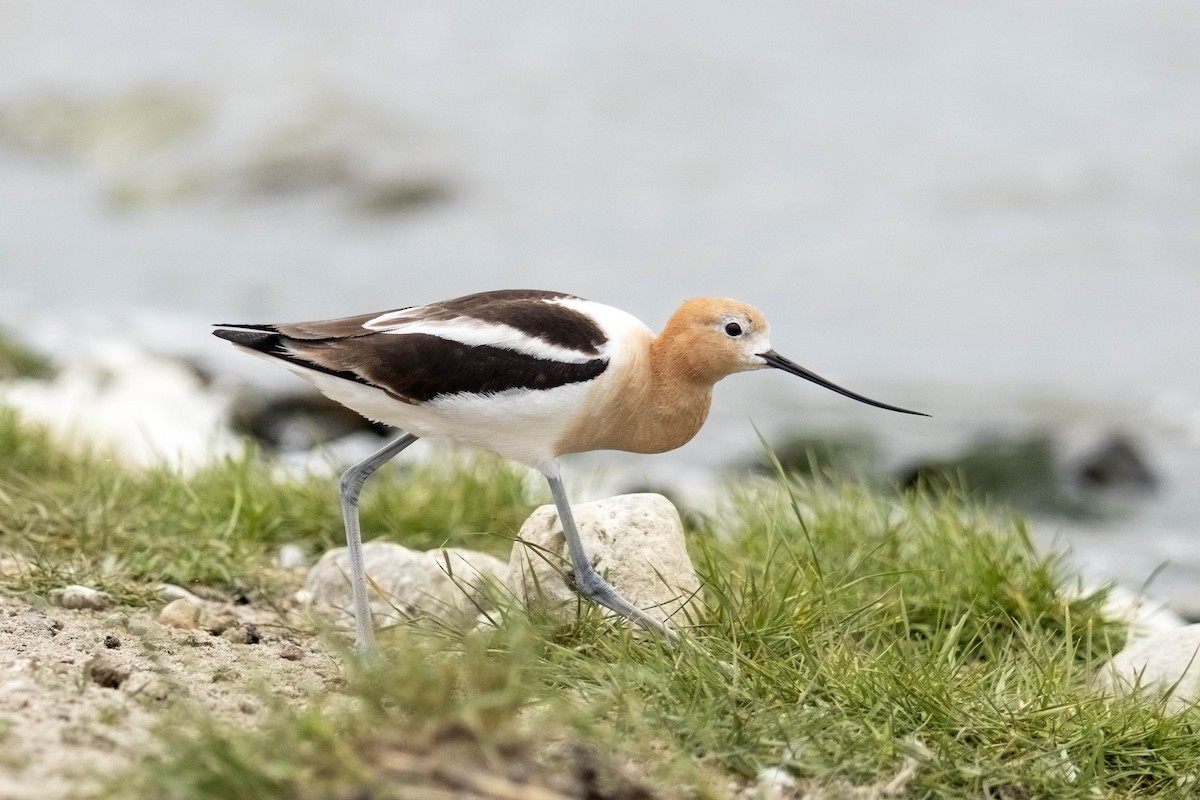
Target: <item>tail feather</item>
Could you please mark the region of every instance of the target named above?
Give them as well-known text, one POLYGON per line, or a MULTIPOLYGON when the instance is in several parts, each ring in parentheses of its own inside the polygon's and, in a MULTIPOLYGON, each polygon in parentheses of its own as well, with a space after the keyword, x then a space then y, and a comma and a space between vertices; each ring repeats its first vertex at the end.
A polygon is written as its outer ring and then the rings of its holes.
POLYGON ((338 366, 320 363, 312 358, 309 353, 301 354, 295 352, 289 347, 289 343, 294 344, 294 340, 277 331, 273 326, 263 325, 261 326, 247 326, 216 328, 212 331, 213 335, 251 351, 280 360, 293 367, 298 367, 302 370, 322 373, 353 382, 368 385, 373 385, 368 379, 350 369, 343 369, 338 366))
POLYGON ((283 337, 268 326, 245 326, 241 326, 245 329, 217 328, 212 331, 213 335, 231 342, 237 345, 270 355, 283 356, 287 353, 283 343, 283 337))

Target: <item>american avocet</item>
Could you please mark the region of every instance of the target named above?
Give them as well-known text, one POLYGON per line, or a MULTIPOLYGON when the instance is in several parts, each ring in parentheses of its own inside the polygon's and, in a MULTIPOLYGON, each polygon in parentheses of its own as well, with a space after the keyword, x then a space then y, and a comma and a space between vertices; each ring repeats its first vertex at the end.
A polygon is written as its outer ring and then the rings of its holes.
POLYGON ((560 455, 606 449, 655 454, 682 446, 696 434, 708 415, 713 384, 732 373, 772 367, 794 374, 858 401, 902 413, 921 414, 866 398, 840 387, 777 354, 769 345, 767 321, 759 311, 735 300, 706 298, 685 301, 658 336, 625 311, 565 294, 531 289, 486 292, 426 305, 333 320, 285 324, 221 325, 213 333, 252 353, 277 360, 312 383, 327 396, 369 418, 402 429, 403 435, 343 473, 340 489, 350 559, 358 648, 370 649, 374 638, 362 559, 358 495, 367 476, 421 437, 442 437, 486 448, 540 470, 548 481, 563 528, 580 594, 674 641, 678 636, 665 624, 632 605, 595 572, 583 548, 561 478, 560 455))

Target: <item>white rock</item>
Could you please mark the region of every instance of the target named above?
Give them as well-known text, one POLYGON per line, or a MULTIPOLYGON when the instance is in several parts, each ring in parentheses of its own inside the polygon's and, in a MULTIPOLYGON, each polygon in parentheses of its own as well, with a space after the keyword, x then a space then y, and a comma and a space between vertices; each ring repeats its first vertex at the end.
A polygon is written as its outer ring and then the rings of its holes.
MULTIPOLYGON (((504 562, 489 555, 459 548, 450 548, 427 551, 415 551, 394 543, 374 541, 363 545, 371 607, 376 625, 394 623, 407 619, 429 616, 451 624, 466 624, 472 621, 481 608, 490 606, 491 587, 501 584, 507 568, 504 562)), ((309 571, 304 590, 314 609, 331 617, 343 624, 353 624, 353 601, 348 577, 349 569, 347 552, 345 547, 327 551, 309 571)))
POLYGON ((304 549, 301 545, 293 543, 287 543, 279 547, 276 558, 276 562, 280 568, 289 570, 302 568, 306 566, 307 560, 304 549))
POLYGON ((155 673, 144 671, 133 671, 128 678, 120 686, 121 690, 130 695, 138 695, 162 701, 172 694, 172 687, 165 679, 155 673))
POLYGON ((1110 587, 1102 612, 1106 618, 1124 622, 1128 627, 1128 635, 1130 642, 1160 633, 1184 627, 1187 623, 1163 602, 1151 599, 1120 585, 1110 587))
POLYGON ((222 455, 239 452, 240 443, 226 426, 228 400, 207 389, 189 366, 172 359, 155 356, 127 341, 94 337, 69 353, 69 360, 51 380, 17 379, 0 385, 0 403, 14 407, 23 418, 44 425, 61 445, 78 450, 112 453, 133 466, 167 465, 187 469, 199 467, 222 455))
POLYGON ((1184 627, 1155 634, 1133 642, 1109 661, 1096 675, 1094 683, 1097 688, 1123 695, 1135 692, 1168 693, 1167 711, 1180 711, 1200 697, 1200 624, 1192 624, 1184 627))
POLYGON ((59 589, 50 591, 50 601, 63 608, 72 609, 103 610, 111 606, 112 600, 107 593, 81 585, 70 585, 59 589))
POLYGON ((201 603, 194 599, 183 597, 170 601, 158 615, 158 622, 165 626, 188 630, 198 628, 202 609, 201 603))
POLYGON ((185 630, 198 629, 217 635, 237 624, 236 617, 227 604, 204 600, 194 596, 177 598, 168 603, 160 612, 157 619, 160 624, 185 630))
POLYGON ((197 627, 218 636, 238 623, 235 614, 224 604, 205 602, 202 606, 197 622, 197 627))
MULTIPOLYGON (((586 552, 594 568, 630 602, 653 615, 683 627, 699 616, 699 580, 687 553, 678 511, 664 496, 646 493, 624 495, 572 506, 573 511, 586 552)), ((517 598, 527 603, 543 603, 555 618, 566 622, 572 619, 581 605, 557 512, 552 504, 536 509, 523 525, 509 561, 508 587, 517 598)))
POLYGON ((158 585, 158 593, 165 599, 169 601, 180 599, 186 599, 195 602, 197 605, 203 602, 201 598, 185 588, 174 584, 163 583, 158 585))
POLYGON ((792 795, 797 786, 795 778, 785 769, 781 767, 771 767, 760 770, 756 778, 753 795, 756 800, 781 800, 792 795))

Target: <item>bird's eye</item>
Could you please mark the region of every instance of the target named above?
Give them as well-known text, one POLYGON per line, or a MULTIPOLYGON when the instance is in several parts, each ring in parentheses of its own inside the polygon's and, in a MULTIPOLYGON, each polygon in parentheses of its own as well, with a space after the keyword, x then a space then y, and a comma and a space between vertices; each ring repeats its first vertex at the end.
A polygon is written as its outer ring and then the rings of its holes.
POLYGON ((737 337, 742 335, 743 329, 741 325, 735 322, 731 322, 726 325, 724 329, 727 335, 731 337, 737 337))

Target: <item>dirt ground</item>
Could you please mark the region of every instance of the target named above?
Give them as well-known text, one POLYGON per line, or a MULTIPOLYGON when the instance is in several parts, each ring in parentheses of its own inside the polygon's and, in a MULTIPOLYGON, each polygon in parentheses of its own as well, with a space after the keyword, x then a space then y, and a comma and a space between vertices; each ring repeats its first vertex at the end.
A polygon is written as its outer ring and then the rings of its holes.
MULTIPOLYGON (((237 725, 255 726, 266 712, 263 704, 275 700, 300 702, 324 691, 336 691, 342 682, 341 664, 314 639, 298 634, 277 612, 184 596, 159 612, 113 608, 71 609, 52 603, 0 596, 0 800, 64 800, 90 796, 109 778, 158 746, 157 736, 180 703, 194 703, 237 725)), ((372 760, 380 769, 380 778, 407 797, 472 798, 476 800, 573 800, 651 800, 659 796, 618 761, 581 743, 561 742, 550 752, 536 754, 519 749, 485 757, 476 742, 451 728, 436 734, 427 742, 380 742, 372 760)))
POLYGON ((0 595, 0 798, 7 800, 77 798, 94 790, 103 780, 155 745, 155 733, 167 710, 182 702, 195 702, 236 723, 254 726, 261 716, 264 697, 299 700, 340 682, 340 665, 329 655, 275 623, 271 613, 233 606, 234 622, 219 636, 202 628, 181 629, 160 623, 156 612, 125 609, 69 609, 0 595))

